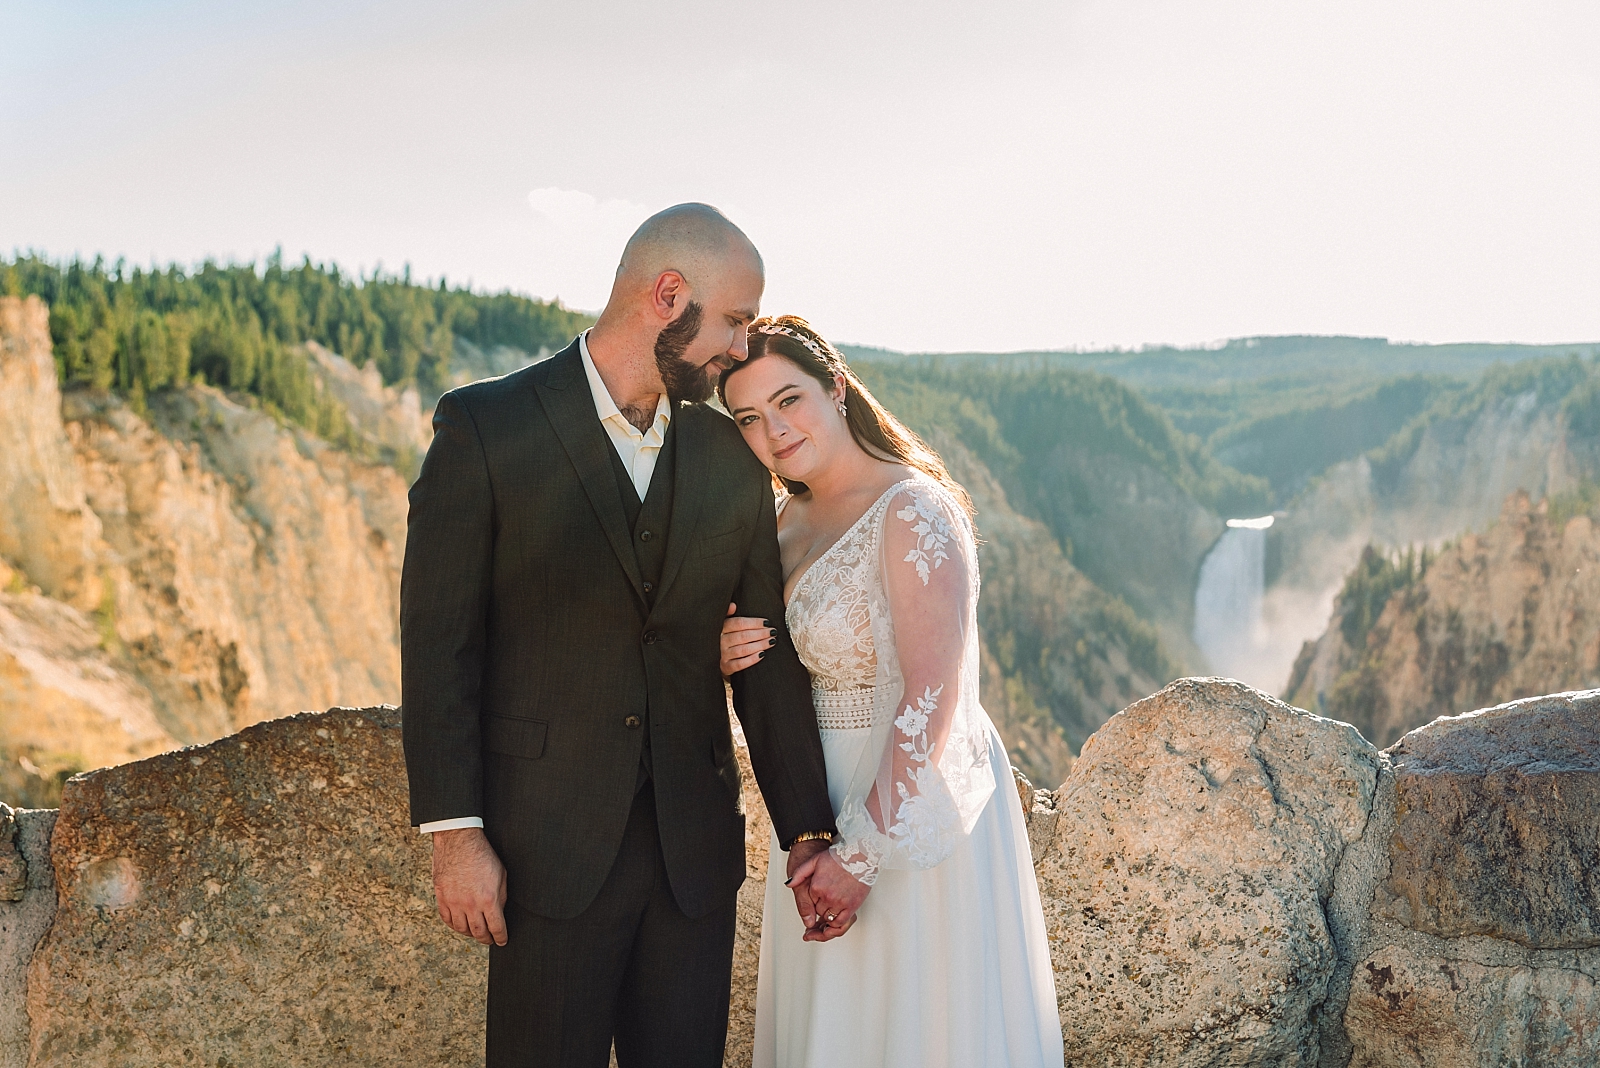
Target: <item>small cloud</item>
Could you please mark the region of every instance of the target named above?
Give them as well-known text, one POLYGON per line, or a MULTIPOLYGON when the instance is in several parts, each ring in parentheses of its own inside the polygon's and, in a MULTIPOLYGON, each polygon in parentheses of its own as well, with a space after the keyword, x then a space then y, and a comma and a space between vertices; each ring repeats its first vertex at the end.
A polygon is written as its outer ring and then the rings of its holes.
POLYGON ((648 206, 621 199, 601 199, 583 191, 548 187, 528 192, 528 203, 533 213, 533 239, 527 250, 527 288, 537 294, 563 297, 572 307, 597 308, 605 304, 621 253, 628 238, 652 211, 648 206))
POLYGON ((629 234, 650 212, 645 206, 621 199, 600 199, 586 192, 550 187, 533 189, 528 195, 528 203, 535 213, 562 230, 609 233, 625 226, 629 234))

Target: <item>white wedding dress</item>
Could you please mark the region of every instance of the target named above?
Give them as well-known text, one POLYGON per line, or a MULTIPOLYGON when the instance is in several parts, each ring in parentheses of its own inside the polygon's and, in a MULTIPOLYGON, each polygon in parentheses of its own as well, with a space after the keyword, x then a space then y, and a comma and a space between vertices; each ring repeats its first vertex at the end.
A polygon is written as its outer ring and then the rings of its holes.
POLYGON ((1002 742, 978 701, 977 566, 972 525, 952 495, 920 474, 894 485, 802 575, 789 600, 786 623, 809 673, 840 835, 833 853, 872 889, 849 933, 826 943, 806 942, 791 892, 784 886, 786 854, 773 841, 762 927, 754 1057, 755 1068, 942 1068, 1063 1065, 1063 1051, 1051 964, 1023 815, 1002 742))

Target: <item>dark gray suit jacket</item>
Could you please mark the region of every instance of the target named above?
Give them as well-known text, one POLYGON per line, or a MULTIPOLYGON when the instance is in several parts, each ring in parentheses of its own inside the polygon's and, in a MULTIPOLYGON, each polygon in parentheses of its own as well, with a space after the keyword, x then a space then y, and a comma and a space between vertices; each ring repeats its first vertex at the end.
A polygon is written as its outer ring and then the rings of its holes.
POLYGON ((579 915, 595 896, 613 864, 632 805, 647 725, 662 849, 676 900, 690 917, 727 903, 745 877, 744 820, 718 655, 719 631, 729 602, 779 628, 779 642, 760 663, 734 676, 734 697, 758 781, 780 840, 834 826, 808 680, 783 627, 782 579, 770 478, 727 417, 700 404, 675 411, 674 497, 661 585, 646 598, 603 426, 600 426, 576 341, 550 360, 509 375, 460 387, 441 398, 434 417, 435 437, 412 490, 401 596, 403 730, 413 824, 477 815, 508 870, 510 897, 537 914, 559 919, 579 915))

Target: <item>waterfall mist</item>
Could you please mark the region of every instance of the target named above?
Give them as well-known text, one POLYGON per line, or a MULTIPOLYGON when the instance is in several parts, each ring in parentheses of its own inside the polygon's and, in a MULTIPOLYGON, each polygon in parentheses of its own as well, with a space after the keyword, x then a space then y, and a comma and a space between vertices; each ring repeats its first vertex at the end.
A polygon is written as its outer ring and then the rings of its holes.
POLYGON ((1272 516, 1257 519, 1229 520, 1227 529, 1202 563, 1195 593, 1193 637, 1212 673, 1235 678, 1268 692, 1277 693, 1285 683, 1287 672, 1263 614, 1267 527, 1272 526, 1272 516))

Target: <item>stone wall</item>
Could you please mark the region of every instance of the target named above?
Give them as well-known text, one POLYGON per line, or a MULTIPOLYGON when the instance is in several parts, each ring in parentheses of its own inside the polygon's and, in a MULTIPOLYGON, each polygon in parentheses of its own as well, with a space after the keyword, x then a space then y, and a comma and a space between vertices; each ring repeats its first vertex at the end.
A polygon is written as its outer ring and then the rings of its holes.
MULTIPOLYGON (((1600 692, 1557 695, 1434 722, 1381 754, 1347 725, 1310 715, 1232 681, 1185 679, 1128 708, 1095 735, 1059 791, 1035 790, 1020 780, 1048 924, 1069 1065, 1432 1068, 1490 1065, 1593 1066, 1600 1058, 1600 692)), ((0 838, 0 1066, 479 1065, 485 952, 438 923, 429 898, 427 843, 407 826, 396 711, 338 709, 259 724, 215 743, 81 776, 69 782, 46 860, 50 813, 21 813, 0 838)), ((741 891, 728 1065, 748 1065, 768 824, 745 764, 752 877, 741 891)))

